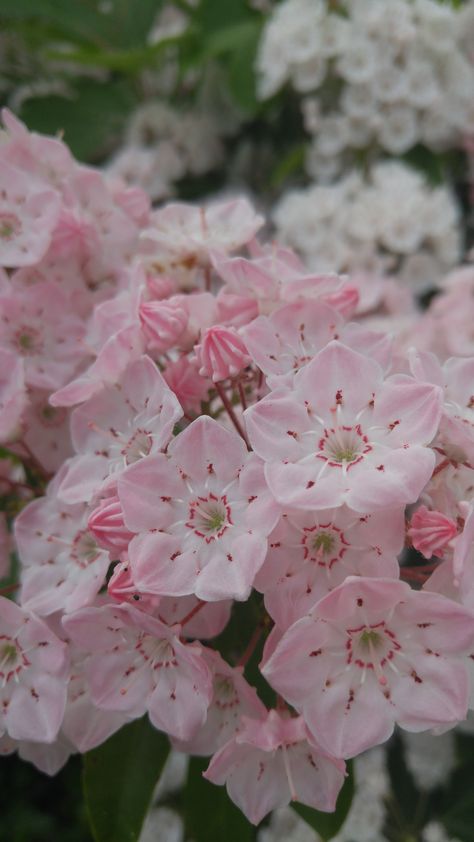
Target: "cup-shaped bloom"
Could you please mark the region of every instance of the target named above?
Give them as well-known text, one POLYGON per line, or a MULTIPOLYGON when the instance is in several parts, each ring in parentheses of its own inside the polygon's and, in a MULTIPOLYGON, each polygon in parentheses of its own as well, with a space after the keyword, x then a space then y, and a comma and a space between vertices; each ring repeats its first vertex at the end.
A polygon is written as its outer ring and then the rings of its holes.
POLYGON ((179 638, 179 626, 169 627, 160 621, 129 605, 109 605, 85 609, 68 616, 63 622, 66 632, 79 649, 90 655, 85 665, 85 672, 93 703, 103 710, 120 711, 132 718, 140 717, 147 711, 153 724, 170 735, 184 740, 191 739, 204 722, 212 695, 212 681, 210 671, 202 656, 199 644, 183 644, 179 638))
POLYGON ((183 414, 177 399, 165 382, 153 361, 148 356, 143 356, 129 364, 116 384, 107 386, 76 409, 71 416, 71 428, 73 443, 78 455, 70 464, 59 491, 62 498, 69 504, 89 500, 98 492, 109 487, 116 477, 129 465, 159 451, 166 446, 172 434, 174 424, 183 414))
POLYGON ((253 824, 257 824, 271 810, 287 805, 292 801, 298 801, 319 810, 331 812, 335 809, 336 800, 344 780, 344 763, 326 755, 309 741, 303 718, 285 718, 272 709, 266 718, 254 719, 244 717, 239 731, 213 757, 204 777, 216 784, 226 784, 229 796, 253 824))
POLYGON ((333 340, 296 374, 292 385, 272 392, 245 412, 249 439, 254 449, 266 463, 265 474, 270 489, 280 503, 301 508, 329 508, 346 504, 356 511, 366 513, 389 507, 415 502, 431 475, 436 457, 428 446, 437 431, 441 413, 441 391, 439 387, 416 382, 412 377, 396 375, 384 380, 383 370, 377 362, 333 340))
POLYGON ((256 573, 263 563, 267 548, 267 536, 277 521, 280 510, 269 491, 263 475, 263 464, 256 454, 249 454, 242 439, 207 416, 201 416, 171 441, 166 453, 150 457, 129 467, 118 481, 118 494, 123 508, 125 525, 138 535, 129 543, 129 554, 133 580, 139 591, 162 596, 181 596, 193 594, 206 601, 217 601, 230 598, 244 600, 248 598, 256 573))
POLYGON ((391 579, 370 579, 352 576, 317 603, 310 615, 298 621, 285 633, 269 656, 262 672, 276 690, 302 714, 310 731, 318 743, 336 757, 351 757, 388 739, 396 723, 407 730, 416 732, 439 726, 453 725, 466 717, 469 689, 465 657, 474 647, 474 615, 465 608, 442 595, 413 591, 406 583, 391 579))

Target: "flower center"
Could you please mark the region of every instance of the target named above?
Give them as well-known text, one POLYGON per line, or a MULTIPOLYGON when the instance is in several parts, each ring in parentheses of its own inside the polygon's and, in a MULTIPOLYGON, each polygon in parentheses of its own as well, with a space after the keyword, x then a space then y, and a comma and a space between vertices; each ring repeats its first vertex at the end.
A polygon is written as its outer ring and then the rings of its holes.
POLYGON ((18 351, 24 356, 31 356, 41 352, 43 346, 41 335, 38 330, 27 325, 24 325, 19 328, 15 335, 15 340, 18 351))
POLYGON ((230 505, 229 506, 225 495, 220 498, 211 493, 206 497, 199 497, 189 504, 189 511, 187 527, 193 530, 195 534, 204 539, 209 543, 214 540, 221 537, 229 526, 232 525, 230 505))
POLYGON ((65 409, 58 407, 54 407, 48 404, 45 404, 38 407, 38 414, 40 422, 47 428, 51 427, 54 428, 62 425, 66 418, 67 413, 65 409))
POLYGON ((23 668, 30 665, 20 646, 15 639, 2 635, 0 638, 0 679, 2 680, 0 686, 5 686, 9 680, 20 673, 23 668))
POLYGON ((21 232, 21 224, 19 219, 14 214, 6 213, 0 213, 0 238, 3 240, 8 241, 12 239, 21 232))
POLYGON ((164 639, 157 639, 146 633, 139 638, 136 648, 145 661, 148 662, 153 669, 158 669, 162 667, 166 667, 177 666, 174 649, 168 640, 164 639))
POLYGON ((220 708, 220 709, 232 707, 238 703, 238 697, 233 682, 228 676, 216 675, 214 682, 214 698, 216 706, 220 708))
POLYGON ((82 570, 86 568, 97 559, 100 551, 92 533, 87 530, 83 530, 77 533, 72 544, 72 548, 71 557, 82 570))
POLYGON ((122 451, 125 461, 127 465, 134 463, 146 456, 151 452, 153 441, 151 436, 145 430, 136 430, 133 435, 126 444, 122 451))
POLYGON ((343 557, 349 544, 346 540, 342 531, 329 522, 325 524, 317 524, 311 527, 305 527, 303 531, 302 545, 304 556, 304 560, 312 562, 322 567, 331 568, 334 563, 343 557))
POLYGON ((389 662, 393 660, 396 653, 400 651, 401 647, 392 631, 385 627, 385 621, 369 626, 362 626, 347 630, 348 638, 346 646, 347 658, 347 663, 356 666, 362 670, 362 682, 368 669, 373 671, 380 685, 387 685, 387 679, 384 673, 384 669, 389 662))
POLYGON ((363 434, 359 424, 353 427, 347 426, 341 426, 329 429, 325 429, 323 437, 319 440, 319 452, 317 456, 325 460, 329 465, 341 467, 342 466, 350 467, 362 459, 365 454, 371 451, 371 446, 366 435, 363 434))

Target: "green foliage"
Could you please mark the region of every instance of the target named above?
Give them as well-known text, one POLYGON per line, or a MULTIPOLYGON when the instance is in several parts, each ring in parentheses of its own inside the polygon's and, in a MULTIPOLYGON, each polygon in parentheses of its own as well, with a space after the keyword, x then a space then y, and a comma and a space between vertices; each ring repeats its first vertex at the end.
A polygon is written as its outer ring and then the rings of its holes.
POLYGON ((335 812, 331 813, 320 812, 300 803, 293 803, 293 808, 306 822, 311 827, 319 834, 324 841, 330 840, 337 834, 344 823, 351 805, 354 793, 354 781, 351 761, 348 761, 347 766, 348 773, 338 798, 335 812))
POLYGON ((32 22, 48 27, 52 35, 60 36, 68 42, 90 44, 102 49, 132 47, 145 43, 147 35, 154 20, 162 5, 163 0, 108 0, 102 3, 92 0, 35 0, 2 0, 0 7, 0 14, 4 18, 25 24, 32 22))
POLYGON ((474 825, 474 800, 473 793, 474 771, 474 737, 466 734, 458 733, 456 737, 459 763, 451 778, 442 798, 438 800, 437 805, 439 812, 439 818, 451 836, 456 837, 464 842, 472 842, 474 825))
POLYGON ((26 100, 19 115, 32 130, 48 134, 63 133, 65 141, 70 147, 74 155, 83 160, 95 161, 110 150, 122 130, 127 116, 134 104, 134 97, 130 86, 124 81, 113 81, 103 84, 89 79, 80 79, 71 90, 71 97, 50 96, 26 100))
POLYGON ((93 842, 88 827, 83 803, 80 798, 80 758, 74 757, 53 779, 39 772, 30 764, 22 760, 16 754, 9 757, 2 757, 0 761, 0 783, 1 799, 0 838, 1 842, 93 842))
POLYGON ((91 826, 95 842, 137 842, 155 788, 169 752, 169 743, 164 734, 158 731, 150 724, 147 716, 125 726, 99 747, 87 753, 84 757, 83 782, 84 793, 91 826))
POLYGON ((184 792, 184 811, 186 826, 186 838, 192 839, 197 842, 252 842, 256 839, 256 830, 246 819, 241 812, 228 797, 225 787, 216 786, 202 777, 202 773, 207 767, 209 763, 209 758, 191 758, 189 769, 187 786, 184 792))

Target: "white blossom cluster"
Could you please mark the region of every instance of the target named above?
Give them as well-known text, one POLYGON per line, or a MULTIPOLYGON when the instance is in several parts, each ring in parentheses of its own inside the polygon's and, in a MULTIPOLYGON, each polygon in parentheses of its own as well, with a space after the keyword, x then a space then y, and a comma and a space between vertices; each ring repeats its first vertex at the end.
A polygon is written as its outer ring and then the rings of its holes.
POLYGON ((401 732, 405 750, 404 755, 407 766, 413 777, 418 789, 428 791, 444 784, 450 776, 456 765, 455 734, 451 731, 436 736, 428 732, 413 733, 407 732, 401 732))
POLYGON ((307 163, 309 172, 319 179, 330 179, 342 170, 347 150, 380 149, 394 155, 402 154, 420 142, 437 151, 460 143, 461 136, 474 130, 474 64, 472 57, 473 4, 471 0, 460 8, 429 0, 331 0, 286 0, 274 9, 264 29, 257 60, 260 98, 274 95, 287 81, 306 98, 303 105, 306 127, 313 137, 307 163))
POLYGON ((398 161, 385 161, 373 165, 365 175, 354 170, 334 185, 316 185, 286 193, 278 204, 273 217, 279 239, 297 250, 311 269, 319 271, 358 272, 371 275, 397 273, 399 278, 419 290, 433 286, 447 269, 451 268, 460 258, 459 210, 451 191, 445 186, 432 188, 420 173, 398 161))
POLYGON ((128 184, 140 187, 146 191, 152 200, 161 200, 173 194, 173 184, 187 175, 199 176, 207 172, 218 164, 222 157, 222 147, 220 137, 220 128, 210 113, 194 108, 181 112, 160 101, 151 101, 142 105, 133 113, 126 134, 125 143, 109 163, 107 169, 108 173, 122 179, 128 184))

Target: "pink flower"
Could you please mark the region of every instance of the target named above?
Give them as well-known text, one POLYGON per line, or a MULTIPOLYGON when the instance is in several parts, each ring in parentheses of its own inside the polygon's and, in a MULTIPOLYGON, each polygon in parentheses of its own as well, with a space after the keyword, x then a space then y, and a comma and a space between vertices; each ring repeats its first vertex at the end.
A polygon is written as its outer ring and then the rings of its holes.
POLYGON ((99 352, 96 359, 86 371, 60 389, 51 396, 50 401, 53 406, 73 406, 89 399, 101 391, 105 386, 117 384, 122 377, 128 365, 142 356, 144 349, 144 340, 138 325, 131 325, 120 330, 108 339, 99 352))
POLYGON ((250 363, 251 359, 247 352, 246 346, 237 332, 234 328, 217 325, 206 330, 203 335, 200 343, 194 347, 198 363, 200 375, 211 378, 215 383, 237 375, 250 363))
POLYGON ((6 732, 14 739, 51 743, 57 736, 65 709, 68 672, 67 646, 49 628, 45 623, 11 601, 0 596, 0 735, 6 732))
POLYGON ((386 369, 391 361, 391 341, 388 336, 365 329, 357 324, 344 325, 343 319, 337 311, 320 300, 303 299, 281 307, 268 317, 262 315, 243 328, 242 335, 248 351, 256 364, 266 374, 268 384, 273 388, 288 382, 288 376, 294 374, 314 358, 316 353, 326 346, 332 339, 339 339, 344 343, 374 359, 386 369))
POLYGON ((26 384, 32 386, 51 391, 63 385, 71 376, 82 360, 84 355, 81 343, 84 331, 82 322, 70 312, 69 300, 55 283, 40 283, 20 291, 16 290, 0 294, 0 319, 2 326, 0 341, 0 348, 18 355, 23 358, 26 384))
POLYGON ((213 693, 207 716, 206 722, 193 739, 186 742, 172 741, 176 748, 189 754, 208 756, 213 754, 229 740, 233 738, 242 727, 242 718, 263 719, 266 715, 266 708, 260 700, 255 689, 248 684, 243 675, 243 667, 230 667, 217 651, 205 649, 202 654, 212 672, 213 680, 213 693))
POLYGON ((103 710, 119 711, 133 718, 141 717, 147 710, 154 726, 179 739, 190 740, 204 722, 212 695, 211 673, 201 654, 201 647, 197 644, 183 644, 179 639, 179 626, 170 628, 158 620, 128 605, 106 605, 100 608, 83 609, 65 618, 63 624, 67 633, 78 647, 90 654, 85 669, 93 703, 103 710))
POLYGON ((50 244, 60 211, 60 196, 49 185, 0 159, 0 224, 1 266, 10 267, 33 265, 44 256, 50 244))
POLYGON ((59 491, 60 495, 66 502, 73 503, 89 500, 108 486, 129 465, 159 451, 166 446, 172 434, 174 424, 181 418, 182 410, 175 396, 166 384, 153 361, 144 355, 128 366, 119 381, 114 385, 110 385, 75 409, 71 418, 71 429, 73 444, 78 455, 70 464, 59 491))
POLYGON ((228 598, 247 600, 255 575, 266 557, 267 537, 279 516, 279 508, 269 493, 263 475, 263 466, 257 455, 248 453, 242 439, 207 416, 202 416, 176 437, 169 446, 166 454, 155 455, 129 468, 118 481, 118 493, 123 508, 125 524, 131 530, 140 534, 131 541, 129 551, 133 579, 140 591, 161 595, 180 596, 193 593, 204 601, 216 601, 228 598))
POLYGON ((276 690, 302 714, 311 733, 324 749, 338 757, 350 757, 389 738, 395 723, 410 731, 421 731, 441 725, 452 725, 465 718, 468 698, 468 677, 462 656, 471 652, 474 641, 474 616, 464 608, 442 596, 411 590, 406 583, 390 579, 349 578, 319 602, 308 616, 295 623, 283 636, 263 667, 263 674, 276 690))
POLYGON ((416 378, 439 385, 444 389, 443 412, 439 431, 435 444, 438 451, 454 462, 474 464, 474 398, 472 384, 474 376, 474 356, 466 359, 451 358, 441 367, 436 357, 431 353, 419 351, 411 355, 411 368, 416 378))
POLYGON ((269 548, 265 562, 256 577, 255 587, 265 593, 265 606, 277 625, 284 630, 309 611, 317 601, 343 582, 348 575, 399 578, 398 553, 403 549, 404 535, 404 508, 399 508, 362 516, 343 506, 334 510, 322 510, 315 512, 294 510, 285 513, 269 538, 269 548))
POLYGON ((349 284, 344 277, 333 274, 317 274, 309 273, 294 252, 277 244, 267 247, 257 246, 257 252, 251 260, 241 257, 230 258, 219 253, 213 254, 213 264, 217 273, 225 283, 218 296, 218 301, 222 314, 227 311, 235 327, 247 323, 256 314, 268 315, 283 303, 301 300, 317 299, 326 303, 346 318, 354 313, 358 300, 357 290, 349 284))
POLYGON ((435 460, 434 453, 426 447, 437 432, 441 410, 441 393, 438 387, 418 383, 411 378, 399 375, 384 380, 382 370, 376 362, 333 340, 295 375, 293 387, 277 389, 245 412, 249 438, 254 449, 266 462, 265 475, 271 491, 281 504, 303 508, 328 508, 345 504, 364 514, 380 509, 415 502, 431 475, 435 460))
POLYGON ((26 608, 46 617, 57 611, 73 611, 92 602, 103 584, 110 561, 109 553, 98 545, 87 524, 89 511, 85 503, 68 505, 58 498, 57 491, 65 471, 60 471, 48 488, 47 496, 35 500, 26 506, 15 521, 15 539, 22 564, 22 603, 26 608))
POLYGON ((298 801, 319 810, 331 812, 335 809, 336 800, 344 780, 344 764, 324 754, 308 740, 303 718, 284 718, 272 709, 265 719, 243 718, 242 727, 231 740, 214 755, 204 777, 216 784, 226 784, 229 796, 253 824, 258 824, 271 810, 288 805, 292 801, 298 801))
POLYGON ((429 511, 423 504, 415 512, 412 517, 410 527, 408 534, 411 538, 413 546, 417 550, 427 559, 431 558, 433 555, 442 556, 444 549, 457 534, 457 526, 455 522, 440 512, 434 511, 429 511))
POLYGON ((88 685, 85 675, 85 665, 88 661, 78 654, 74 653, 71 669, 71 674, 68 686, 68 692, 67 703, 62 726, 62 732, 77 750, 82 753, 89 751, 105 741, 128 721, 129 717, 125 713, 100 709, 92 702, 88 685))
POLYGON ((170 204, 152 214, 152 227, 143 232, 143 238, 157 246, 161 260, 167 253, 175 260, 188 262, 192 259, 205 266, 209 261, 209 252, 215 249, 228 253, 249 242, 264 222, 263 218, 257 215, 246 199, 236 199, 230 201, 211 204, 206 207, 199 207, 182 203, 170 204))
MULTIPOLYGON (((222 600, 218 602, 210 602, 203 605, 183 626, 183 635, 192 639, 194 638, 202 640, 212 639, 223 631, 229 621, 232 607, 232 600, 222 600)), ((202 605, 201 601, 193 595, 179 597, 160 597, 158 616, 169 625, 178 624, 191 614, 198 605, 202 605)), ((208 650, 204 650, 206 655, 208 650)))
POLYGON ((184 353, 178 360, 167 363, 163 371, 163 376, 169 387, 175 394, 184 410, 187 412, 199 413, 201 410, 201 402, 207 400, 209 391, 209 381, 199 374, 197 361, 184 353))

